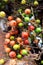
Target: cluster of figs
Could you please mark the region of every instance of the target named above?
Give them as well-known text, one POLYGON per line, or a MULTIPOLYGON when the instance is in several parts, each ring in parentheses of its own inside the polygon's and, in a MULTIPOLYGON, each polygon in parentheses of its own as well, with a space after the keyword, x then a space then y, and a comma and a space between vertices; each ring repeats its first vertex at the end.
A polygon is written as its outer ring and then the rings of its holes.
MULTIPOLYGON (((24 18, 17 17, 15 20, 13 16, 8 16, 7 20, 8 20, 7 24, 11 29, 11 30, 7 32, 5 36, 5 40, 4 45, 5 51, 9 56, 11 58, 16 58, 20 59, 26 55, 27 57, 29 55, 29 51, 31 51, 32 50, 31 45, 32 44, 38 45, 40 40, 38 37, 38 36, 41 32, 42 30, 40 26, 39 25, 41 21, 38 19, 36 21, 33 15, 31 17, 31 9, 24 9, 26 10, 22 13, 22 17, 24 18), (33 23, 37 25, 37 27, 32 24, 33 23), (33 42, 35 43, 32 43, 33 42)), ((40 37, 40 36, 39 35, 39 37, 40 37)), ((40 43, 41 43, 41 42, 40 41, 40 43)))

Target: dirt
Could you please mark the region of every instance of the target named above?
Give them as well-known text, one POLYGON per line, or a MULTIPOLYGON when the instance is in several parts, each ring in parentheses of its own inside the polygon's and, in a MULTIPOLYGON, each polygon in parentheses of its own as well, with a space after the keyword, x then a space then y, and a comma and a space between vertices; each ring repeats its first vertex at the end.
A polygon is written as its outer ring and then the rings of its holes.
POLYGON ((2 33, 1 29, 0 32, 0 59, 5 57, 6 56, 4 50, 4 41, 5 33, 2 33))

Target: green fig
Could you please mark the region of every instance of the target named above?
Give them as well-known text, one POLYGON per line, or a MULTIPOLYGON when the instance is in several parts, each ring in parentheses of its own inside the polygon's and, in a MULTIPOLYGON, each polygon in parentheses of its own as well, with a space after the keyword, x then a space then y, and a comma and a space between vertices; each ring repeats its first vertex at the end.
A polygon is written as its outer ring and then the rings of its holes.
POLYGON ((15 44, 13 47, 14 50, 19 50, 20 49, 20 45, 19 44, 15 44))
POLYGON ((36 28, 35 32, 36 30, 36 33, 40 33, 42 31, 41 28, 37 27, 39 28, 36 28))
POLYGON ((12 36, 11 35, 10 40, 14 40, 15 38, 16 37, 12 36))
POLYGON ((40 23, 40 20, 38 19, 37 18, 36 23, 40 23))
POLYGON ((29 22, 30 18, 29 20, 29 17, 25 17, 24 20, 25 22, 29 22))
POLYGON ((19 23, 18 26, 21 27, 23 26, 23 23, 19 23))
POLYGON ((27 55, 28 54, 27 50, 23 49, 21 52, 22 55, 27 55))
POLYGON ((21 53, 20 55, 19 53, 17 56, 18 59, 21 59, 22 57, 21 53))

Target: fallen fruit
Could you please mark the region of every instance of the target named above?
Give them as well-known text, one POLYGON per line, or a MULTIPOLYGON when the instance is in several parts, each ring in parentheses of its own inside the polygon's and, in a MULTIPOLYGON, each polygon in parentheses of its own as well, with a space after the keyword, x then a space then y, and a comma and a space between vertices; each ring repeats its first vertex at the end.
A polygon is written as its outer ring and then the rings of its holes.
POLYGON ((18 59, 21 59, 22 57, 21 53, 20 55, 19 53, 17 56, 18 59))
POLYGON ((17 23, 21 23, 23 21, 19 18, 16 19, 17 23))
POLYGON ((22 4, 26 4, 26 0, 22 0, 21 3, 22 4))
POLYGON ((5 44, 9 44, 10 43, 10 39, 5 39, 5 44))
POLYGON ((43 60, 41 60, 41 64, 43 65, 43 60))
POLYGON ((30 21, 29 17, 25 17, 24 20, 25 22, 29 22, 30 21))
POLYGON ((15 44, 13 47, 14 50, 19 50, 20 49, 20 45, 19 44, 15 44))
POLYGON ((16 37, 12 36, 11 35, 10 40, 14 40, 15 38, 16 37))
POLYGON ((21 49, 21 54, 23 55, 27 55, 28 54, 27 50, 23 49, 22 51, 21 49))
POLYGON ((11 34, 10 36, 10 33, 7 33, 5 37, 8 38, 10 38, 11 34))
POLYGON ((9 23, 9 24, 12 28, 12 26, 17 26, 17 22, 15 20, 11 20, 9 23))
POLYGON ((25 9, 25 14, 30 14, 31 12, 31 10, 29 9, 25 9))
POLYGON ((18 26, 21 27, 25 24, 22 23, 19 23, 18 26))
POLYGON ((39 4, 37 0, 35 1, 34 2, 34 6, 37 6, 39 4))
POLYGON ((7 0, 2 0, 6 3, 9 1, 7 0))
POLYGON ((8 20, 10 21, 14 19, 13 16, 8 16, 8 20))
POLYGON ((28 28, 28 30, 32 31, 36 28, 32 25, 30 25, 28 28))
POLYGON ((0 65, 4 64, 5 60, 4 59, 0 59, 0 65))
POLYGON ((42 31, 41 28, 37 27, 39 28, 36 28, 35 32, 36 30, 36 33, 40 33, 42 31))
POLYGON ((10 44, 12 47, 15 43, 16 42, 12 40, 11 42, 10 40, 10 44))
POLYGON ((11 50, 11 49, 7 47, 6 49, 5 47, 5 50, 8 54, 11 50))
POLYGON ((30 43, 29 42, 28 40, 24 40, 24 44, 26 45, 30 43))
POLYGON ((11 58, 15 58, 16 57, 16 53, 13 51, 12 50, 9 54, 9 55, 11 58))
POLYGON ((20 37, 18 37, 17 40, 18 43, 21 43, 22 42, 22 38, 20 37))
POLYGON ((29 35, 28 32, 22 32, 22 38, 26 38, 27 39, 29 35))
POLYGON ((36 23, 40 23, 40 20, 38 19, 37 18, 36 23))
POLYGON ((3 11, 0 12, 0 17, 2 17, 2 18, 6 16, 6 13, 3 11))

